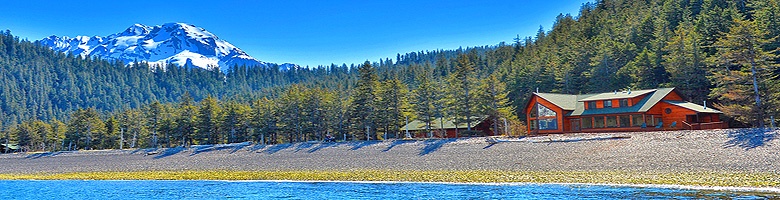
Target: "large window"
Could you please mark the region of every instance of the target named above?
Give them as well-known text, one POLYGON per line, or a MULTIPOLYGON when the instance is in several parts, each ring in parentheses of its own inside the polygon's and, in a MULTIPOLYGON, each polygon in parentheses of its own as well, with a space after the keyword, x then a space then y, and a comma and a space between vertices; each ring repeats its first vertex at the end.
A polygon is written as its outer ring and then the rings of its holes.
POLYGON ((606 116, 606 126, 609 128, 614 128, 618 127, 618 116, 606 116))
POLYGON ((632 121, 632 126, 636 127, 640 127, 644 122, 643 117, 643 115, 639 114, 637 115, 631 115, 632 121))
POLYGON ((541 104, 537 103, 533 107, 529 115, 529 130, 558 130, 557 123, 557 112, 541 104))
POLYGON ((619 102, 619 107, 628 107, 628 99, 620 99, 619 102))
POLYGON ((619 116, 619 123, 620 127, 629 127, 630 121, 630 116, 628 115, 623 115, 619 116))
POLYGON ((543 105, 536 103, 529 114, 529 118, 544 117, 557 117, 557 113, 551 109, 548 108, 543 105))
POLYGON ((557 130, 557 119, 553 118, 554 119, 539 119, 539 130, 557 130))
POLYGON ((589 129, 593 128, 593 118, 591 117, 583 117, 582 120, 582 128, 585 129, 589 129))
POLYGON ((594 117, 594 128, 605 128, 605 118, 602 116, 598 116, 600 117, 594 117))
POLYGON ((540 104, 539 105, 538 107, 539 117, 556 117, 557 113, 554 111, 540 104))
POLYGON ((603 101, 603 106, 604 108, 608 108, 612 107, 612 101, 610 100, 607 100, 603 101))

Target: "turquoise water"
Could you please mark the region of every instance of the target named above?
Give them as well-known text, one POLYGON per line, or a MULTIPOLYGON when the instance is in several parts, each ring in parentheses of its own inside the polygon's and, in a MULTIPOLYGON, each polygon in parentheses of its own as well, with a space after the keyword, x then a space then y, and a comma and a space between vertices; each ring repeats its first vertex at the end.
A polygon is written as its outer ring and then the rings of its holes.
POLYGON ((544 184, 452 184, 430 183, 365 183, 343 182, 274 182, 258 181, 254 182, 226 181, 92 181, 70 180, 40 181, 25 180, 21 181, 0 181, 0 199, 97 199, 101 200, 112 199, 753 199, 780 198, 780 194, 768 193, 756 193, 653 188, 544 184))

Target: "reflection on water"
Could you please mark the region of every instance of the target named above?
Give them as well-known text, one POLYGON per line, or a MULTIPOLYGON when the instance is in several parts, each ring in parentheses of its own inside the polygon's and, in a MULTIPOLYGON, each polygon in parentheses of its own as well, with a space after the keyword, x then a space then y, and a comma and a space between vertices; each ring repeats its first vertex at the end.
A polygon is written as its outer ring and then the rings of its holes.
POLYGON ((452 184, 430 183, 366 183, 344 182, 284 182, 262 181, 87 181, 75 180, 35 181, 25 180, 23 181, 0 181, 0 199, 143 199, 527 199, 531 198, 536 199, 753 199, 780 198, 780 194, 772 193, 674 189, 670 188, 642 188, 607 186, 540 184, 452 184))

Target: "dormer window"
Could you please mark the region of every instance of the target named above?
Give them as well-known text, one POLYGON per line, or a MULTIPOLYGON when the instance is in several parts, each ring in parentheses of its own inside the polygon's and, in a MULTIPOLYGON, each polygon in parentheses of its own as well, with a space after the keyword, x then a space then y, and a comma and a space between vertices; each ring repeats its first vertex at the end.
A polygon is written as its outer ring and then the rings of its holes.
POLYGON ((597 109, 597 105, 596 102, 585 102, 587 103, 587 107, 589 107, 586 109, 597 109))
POLYGON ((603 107, 606 108, 611 108, 612 106, 612 101, 610 100, 607 100, 603 101, 603 107))
POLYGON ((620 99, 619 102, 619 107, 626 107, 630 106, 628 104, 628 99, 620 99))

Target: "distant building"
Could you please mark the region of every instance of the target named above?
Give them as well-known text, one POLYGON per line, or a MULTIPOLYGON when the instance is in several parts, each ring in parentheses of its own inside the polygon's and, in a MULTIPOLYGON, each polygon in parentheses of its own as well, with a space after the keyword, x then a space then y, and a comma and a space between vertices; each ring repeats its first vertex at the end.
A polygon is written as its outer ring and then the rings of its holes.
POLYGON ((16 152, 20 149, 18 145, 16 144, 0 144, 0 152, 5 153, 12 153, 16 152))
POLYGON ((582 132, 640 131, 687 129, 708 129, 727 128, 727 124, 720 120, 721 111, 686 101, 675 88, 661 88, 657 89, 613 92, 595 94, 575 95, 547 93, 534 93, 525 107, 529 133, 536 134, 582 132))
MULTIPOLYGON (((464 134, 468 131, 467 123, 464 123, 456 125, 453 118, 444 119, 440 118, 435 119, 430 125, 430 129, 433 133, 432 137, 447 138, 469 137, 474 136, 493 136, 494 134, 490 128, 491 124, 489 120, 484 117, 473 117, 474 122, 471 125, 471 129, 481 134, 469 135, 464 134)), ((419 120, 415 120, 401 128, 402 133, 403 135, 407 129, 411 137, 420 138, 430 137, 426 127, 426 123, 419 120)))

